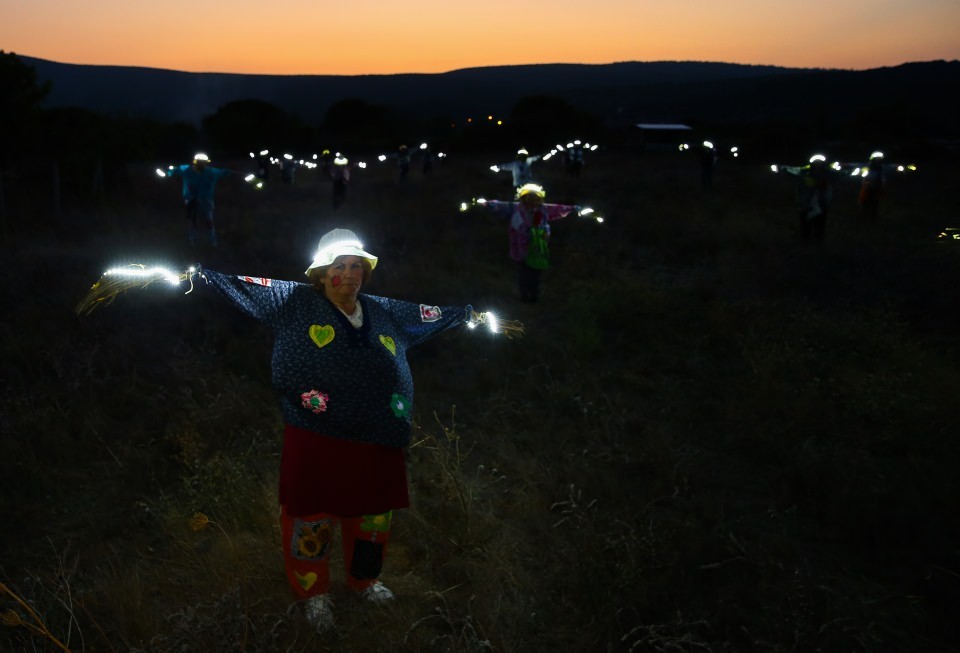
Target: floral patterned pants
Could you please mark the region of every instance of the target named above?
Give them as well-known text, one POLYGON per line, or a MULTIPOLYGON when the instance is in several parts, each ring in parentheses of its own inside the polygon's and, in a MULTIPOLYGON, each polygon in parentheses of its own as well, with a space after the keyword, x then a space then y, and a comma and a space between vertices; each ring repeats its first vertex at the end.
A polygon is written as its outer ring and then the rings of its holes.
POLYGON ((291 517, 282 506, 281 511, 281 537, 287 578, 296 597, 302 599, 329 592, 330 586, 329 560, 336 527, 339 523, 347 585, 356 591, 362 591, 380 576, 390 531, 392 512, 354 517, 340 517, 325 513, 291 517))

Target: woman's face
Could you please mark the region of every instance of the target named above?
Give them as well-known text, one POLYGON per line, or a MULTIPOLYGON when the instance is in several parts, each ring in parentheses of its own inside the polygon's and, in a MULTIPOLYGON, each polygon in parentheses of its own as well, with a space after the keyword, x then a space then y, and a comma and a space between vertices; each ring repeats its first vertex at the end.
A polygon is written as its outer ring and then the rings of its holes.
POLYGON ((335 303, 339 303, 347 300, 351 301, 355 300, 361 288, 364 274, 364 265, 362 257, 352 256, 338 256, 327 269, 322 281, 325 295, 335 303))

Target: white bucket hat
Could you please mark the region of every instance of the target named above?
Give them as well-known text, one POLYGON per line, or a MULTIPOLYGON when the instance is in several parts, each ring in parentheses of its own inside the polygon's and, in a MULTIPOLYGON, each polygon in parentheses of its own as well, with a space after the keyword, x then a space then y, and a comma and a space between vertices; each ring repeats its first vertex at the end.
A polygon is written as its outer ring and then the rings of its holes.
POLYGON ((541 198, 545 198, 545 191, 542 186, 534 183, 528 183, 518 187, 516 195, 518 199, 528 194, 534 194, 541 198))
POLYGON ((378 260, 376 256, 364 251, 362 244, 354 232, 338 228, 328 232, 319 241, 316 253, 310 266, 306 269, 305 274, 309 275, 311 270, 320 267, 331 265, 338 256, 356 256, 366 259, 370 264, 371 269, 375 268, 378 260))

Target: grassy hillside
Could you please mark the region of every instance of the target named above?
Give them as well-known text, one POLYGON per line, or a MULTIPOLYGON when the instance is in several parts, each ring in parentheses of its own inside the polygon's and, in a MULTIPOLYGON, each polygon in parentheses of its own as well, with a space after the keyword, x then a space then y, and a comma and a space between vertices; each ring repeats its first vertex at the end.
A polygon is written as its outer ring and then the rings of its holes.
POLYGON ((292 188, 275 183, 259 194, 232 178, 218 188, 219 249, 187 248, 177 186, 154 178, 150 166, 128 169, 129 187, 97 206, 48 215, 48 195, 7 187, 0 394, 0 648, 7 651, 608 651, 952 651, 960 639, 953 613, 960 586, 957 416, 960 244, 936 239, 956 217, 956 162, 919 161, 919 173, 893 179, 877 225, 858 222, 855 185, 839 186, 825 244, 803 247, 796 234, 791 180, 772 175, 762 163, 722 162, 712 192, 702 192, 695 162, 676 153, 636 155, 602 150, 588 159, 582 179, 567 178, 556 161, 539 163, 549 201, 592 205, 608 218, 604 224, 571 218, 554 225, 553 260, 539 305, 518 302, 503 222, 478 210, 461 214, 456 206, 471 197, 509 198, 509 183, 486 169, 494 160, 463 154, 400 188, 386 165, 358 171, 343 208, 330 209, 330 186, 304 170, 292 188), (383 578, 399 599, 384 610, 337 593, 337 630, 315 635, 292 604, 283 574, 276 499, 281 423, 269 382, 270 335, 207 289, 153 287, 128 293, 85 318, 72 309, 104 269, 118 263, 201 264, 225 272, 299 280, 321 234, 335 226, 354 228, 380 260, 368 292, 436 304, 467 304, 525 322, 526 338, 514 341, 464 329, 444 334, 410 355, 417 386, 414 444, 409 452, 413 507, 397 514, 383 578), (197 512, 213 522, 192 530, 197 512))

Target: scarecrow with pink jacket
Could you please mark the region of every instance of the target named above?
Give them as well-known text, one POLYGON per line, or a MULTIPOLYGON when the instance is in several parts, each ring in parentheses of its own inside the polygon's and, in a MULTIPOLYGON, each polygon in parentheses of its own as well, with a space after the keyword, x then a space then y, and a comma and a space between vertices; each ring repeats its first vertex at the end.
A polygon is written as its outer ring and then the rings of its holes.
MULTIPOLYGON (((539 302, 542 271, 550 266, 549 240, 551 231, 550 223, 566 217, 572 213, 581 216, 592 215, 594 210, 577 205, 544 203, 546 191, 539 184, 527 183, 518 188, 515 201, 488 200, 481 198, 472 199, 470 206, 484 206, 499 216, 508 218, 509 257, 517 263, 519 293, 521 301, 531 303, 539 302)), ((460 206, 462 212, 470 207, 465 203, 460 206)), ((603 218, 595 217, 599 223, 603 218)))

